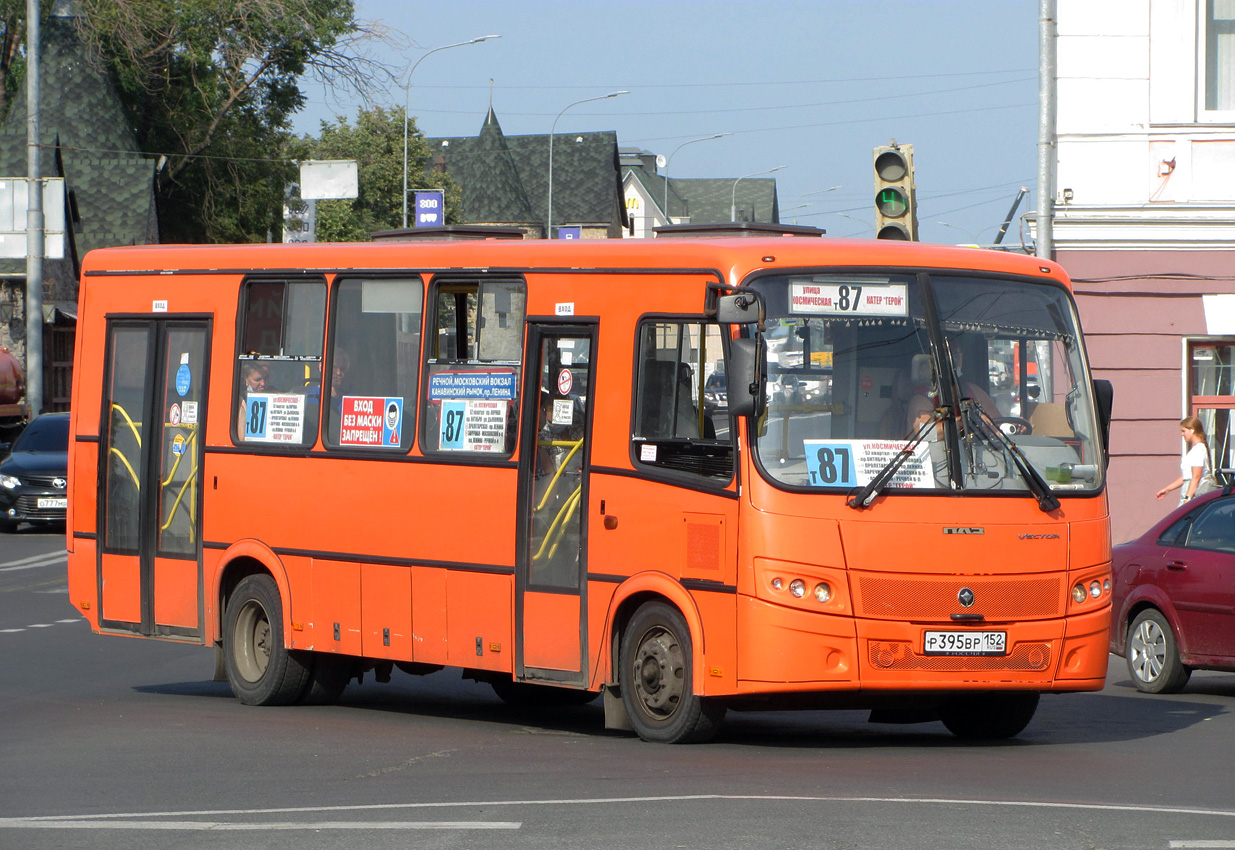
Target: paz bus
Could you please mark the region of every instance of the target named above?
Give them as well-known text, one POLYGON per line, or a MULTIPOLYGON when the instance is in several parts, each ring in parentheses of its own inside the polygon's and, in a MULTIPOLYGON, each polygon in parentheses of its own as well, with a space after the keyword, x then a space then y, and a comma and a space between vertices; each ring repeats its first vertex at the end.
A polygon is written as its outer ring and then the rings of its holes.
POLYGON ((872 721, 941 721, 959 737, 1009 738, 1030 723, 1041 694, 1101 689, 1107 669, 1111 556, 1105 480, 1110 384, 1092 381, 1068 277, 1051 261, 985 250, 825 238, 811 227, 770 235, 741 227, 734 235, 669 234, 651 240, 381 239, 365 244, 128 247, 93 251, 83 261, 73 396, 67 536, 70 601, 98 633, 199 644, 216 650, 216 670, 243 704, 333 703, 352 679, 457 668, 513 703, 603 702, 605 724, 660 743, 706 740, 729 709, 870 708, 872 721))

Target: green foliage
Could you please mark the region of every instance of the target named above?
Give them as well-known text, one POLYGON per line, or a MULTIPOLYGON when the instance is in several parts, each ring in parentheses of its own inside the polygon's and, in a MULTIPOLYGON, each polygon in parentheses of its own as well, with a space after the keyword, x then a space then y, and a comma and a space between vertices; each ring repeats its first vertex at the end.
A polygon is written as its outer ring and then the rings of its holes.
POLYGON ((351 0, 78 0, 83 38, 112 75, 132 117, 142 151, 167 157, 157 179, 161 239, 166 242, 264 241, 281 227, 284 184, 295 180, 295 168, 279 155, 290 141, 290 118, 304 103, 297 79, 311 69, 327 75, 358 73, 363 63, 342 52, 357 29, 351 0))
MULTIPOLYGON (((356 160, 359 165, 358 197, 353 201, 318 201, 317 206, 317 241, 368 241, 374 232, 402 227, 403 213, 402 191, 403 179, 404 111, 401 107, 391 109, 375 108, 359 111, 353 126, 345 116, 334 122, 322 122, 319 139, 301 138, 294 149, 300 151, 300 158, 356 160)), ((408 198, 415 190, 438 189, 444 190, 446 222, 459 220, 462 191, 445 175, 429 171, 430 149, 411 121, 408 127, 408 198)))

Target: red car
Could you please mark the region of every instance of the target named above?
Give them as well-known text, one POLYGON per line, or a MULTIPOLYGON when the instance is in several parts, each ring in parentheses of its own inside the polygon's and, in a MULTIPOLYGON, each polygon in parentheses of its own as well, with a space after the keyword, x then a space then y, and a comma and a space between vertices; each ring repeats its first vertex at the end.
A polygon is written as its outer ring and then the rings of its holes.
POLYGON ((1136 688, 1147 693, 1175 693, 1183 688, 1194 669, 1235 671, 1235 498, 1230 484, 1222 490, 1194 499, 1173 511, 1140 538, 1115 547, 1113 554, 1113 611, 1111 652, 1124 657, 1136 688))

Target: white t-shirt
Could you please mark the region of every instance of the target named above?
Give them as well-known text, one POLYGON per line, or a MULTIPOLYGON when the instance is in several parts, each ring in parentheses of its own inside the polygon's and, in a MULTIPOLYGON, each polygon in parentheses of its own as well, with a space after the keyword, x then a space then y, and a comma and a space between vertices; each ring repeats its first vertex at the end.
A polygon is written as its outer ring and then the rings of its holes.
POLYGON ((1202 479, 1210 473, 1210 466, 1207 448, 1204 444, 1197 443, 1185 452, 1181 461, 1181 475, 1184 480, 1185 493, 1187 486, 1192 477, 1194 468, 1202 467, 1202 479))

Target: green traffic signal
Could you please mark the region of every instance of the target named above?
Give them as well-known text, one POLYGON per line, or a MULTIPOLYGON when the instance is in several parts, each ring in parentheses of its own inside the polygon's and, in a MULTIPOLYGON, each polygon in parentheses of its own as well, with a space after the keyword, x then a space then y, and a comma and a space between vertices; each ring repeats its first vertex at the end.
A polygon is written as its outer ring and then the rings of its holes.
POLYGON ((908 209, 908 204, 903 193, 894 187, 885 187, 876 194, 876 203, 879 213, 886 217, 897 218, 904 215, 908 209))

